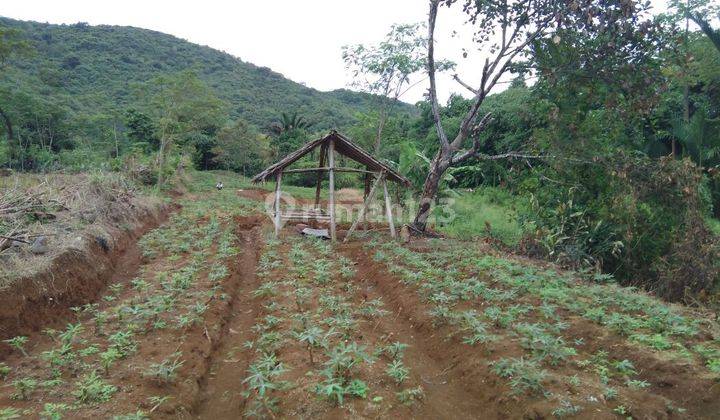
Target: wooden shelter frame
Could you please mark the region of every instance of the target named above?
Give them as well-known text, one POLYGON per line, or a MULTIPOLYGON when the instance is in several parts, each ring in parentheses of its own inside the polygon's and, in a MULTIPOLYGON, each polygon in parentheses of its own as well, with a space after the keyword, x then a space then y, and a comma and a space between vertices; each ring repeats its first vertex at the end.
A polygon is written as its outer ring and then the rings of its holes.
POLYGON ((337 237, 336 227, 335 173, 342 172, 364 174, 364 187, 363 204, 358 218, 354 220, 344 239, 348 240, 362 220, 367 228, 367 212, 377 190, 382 185, 385 211, 392 238, 396 236, 390 197, 387 186, 388 180, 410 187, 410 181, 382 162, 362 149, 345 136, 333 130, 327 136, 311 141, 261 172, 252 179, 253 183, 263 182, 274 178, 276 183, 273 210, 273 218, 276 238, 279 235, 283 220, 311 219, 329 221, 331 241, 336 241, 337 237), (317 173, 314 211, 283 213, 280 208, 282 191, 281 190, 283 173, 310 173, 317 173), (320 148, 319 166, 312 168, 286 169, 292 164, 318 147, 320 148), (323 176, 327 171, 328 177, 328 214, 324 215, 320 207, 320 198, 323 176), (342 155, 363 165, 365 169, 336 166, 336 153, 342 155))

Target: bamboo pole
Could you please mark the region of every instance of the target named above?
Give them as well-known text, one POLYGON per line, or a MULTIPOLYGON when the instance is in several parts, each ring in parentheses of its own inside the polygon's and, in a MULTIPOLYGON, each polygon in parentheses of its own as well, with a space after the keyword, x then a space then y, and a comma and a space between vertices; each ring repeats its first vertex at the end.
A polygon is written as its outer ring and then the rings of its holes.
MULTIPOLYGON (((282 171, 285 173, 297 173, 320 172, 324 172, 329 171, 329 167, 319 167, 315 168, 307 168, 285 169, 282 171)), ((335 167, 334 170, 336 172, 361 173, 368 174, 373 174, 376 172, 361 169, 345 167, 335 167)))
MULTIPOLYGON (((364 192, 363 201, 365 201, 369 195, 369 191, 371 187, 370 180, 370 174, 366 172, 364 179, 364 192)), ((368 232, 368 226, 367 215, 368 214, 364 213, 362 218, 363 220, 363 229, 368 232)))
MULTIPOLYGON (((316 188, 315 203, 315 208, 318 208, 320 203, 320 199, 322 179, 322 172, 318 171, 316 188)), ((327 147, 324 145, 320 147, 319 167, 323 167, 325 163, 325 156, 327 152, 327 147)))
POLYGON ((384 176, 382 181, 383 185, 385 204, 388 221, 391 235, 392 239, 396 237, 396 235, 393 218, 391 203, 390 196, 388 192, 387 183, 384 176))
POLYGON ((331 239, 334 243, 336 240, 336 231, 335 208, 335 197, 334 192, 335 184, 334 173, 335 159, 334 154, 335 148, 334 139, 330 139, 328 146, 329 180, 329 210, 328 208, 330 219, 330 233, 331 239))
POLYGON ((383 174, 379 174, 372 186, 369 193, 367 195, 362 208, 361 209, 357 219, 353 223, 347 233, 344 239, 344 242, 347 242, 359 223, 360 221, 364 219, 368 208, 374 196, 376 189, 381 182, 383 182, 384 176, 383 174))
POLYGON ((281 187, 282 171, 277 173, 276 178, 275 203, 274 226, 275 224, 275 238, 278 238, 279 236, 281 225, 281 214, 280 207, 281 191, 281 187))

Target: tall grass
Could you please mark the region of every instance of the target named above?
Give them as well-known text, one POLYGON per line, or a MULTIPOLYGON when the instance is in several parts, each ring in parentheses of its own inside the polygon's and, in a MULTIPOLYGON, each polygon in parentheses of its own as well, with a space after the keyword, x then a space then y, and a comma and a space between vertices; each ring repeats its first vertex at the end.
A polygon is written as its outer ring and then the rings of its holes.
POLYGON ((709 217, 707 218, 706 219, 706 223, 708 227, 714 235, 720 237, 720 220, 715 218, 709 217))
POLYGON ((499 240, 506 245, 513 246, 518 244, 522 236, 522 227, 518 219, 518 207, 523 203, 517 198, 501 188, 487 187, 470 192, 465 192, 456 197, 451 207, 454 215, 448 223, 434 227, 439 231, 459 239, 473 239, 481 237, 491 237, 499 240))

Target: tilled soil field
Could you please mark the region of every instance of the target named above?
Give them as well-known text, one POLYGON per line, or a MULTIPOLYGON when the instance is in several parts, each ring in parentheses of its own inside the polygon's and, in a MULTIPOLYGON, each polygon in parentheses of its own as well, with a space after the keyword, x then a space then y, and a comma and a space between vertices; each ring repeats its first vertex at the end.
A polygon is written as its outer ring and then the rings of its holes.
POLYGON ((258 211, 260 205, 245 192, 226 191, 187 196, 178 201, 182 208, 139 241, 140 266, 115 277, 96 299, 74 307, 65 326, 5 340, 5 357, 1 364, 0 418, 189 418, 228 419, 247 417, 274 418, 716 418, 720 410, 720 339, 717 322, 707 313, 669 305, 643 293, 594 280, 590 281, 541 263, 502 255, 480 244, 447 240, 417 240, 402 245, 375 234, 361 234, 347 245, 299 236, 294 229, 285 229, 279 239, 272 239, 269 219, 258 211))

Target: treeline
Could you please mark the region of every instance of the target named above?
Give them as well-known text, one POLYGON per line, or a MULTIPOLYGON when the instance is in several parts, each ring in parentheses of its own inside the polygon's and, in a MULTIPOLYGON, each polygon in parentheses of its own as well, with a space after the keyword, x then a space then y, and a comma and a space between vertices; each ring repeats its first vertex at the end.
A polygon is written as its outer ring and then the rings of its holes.
MULTIPOLYGON (((481 144, 475 157, 447 170, 439 194, 450 194, 459 188, 499 187, 515 194, 513 213, 518 213, 523 231, 518 251, 548 258, 570 267, 613 275, 624 283, 645 287, 667 298, 690 301, 717 293, 720 282, 720 249, 717 226, 720 209, 720 52, 702 31, 685 34, 667 28, 654 35, 665 42, 635 47, 653 49, 632 64, 608 61, 594 63, 583 56, 581 34, 565 32, 558 39, 535 43, 526 66, 538 70, 532 74, 520 75, 504 92, 489 96, 477 114, 492 113, 493 122, 475 139, 481 144), (523 78, 528 76, 534 83, 529 87, 523 78)), ((421 187, 427 173, 427 164, 438 149, 438 140, 429 103, 419 103, 419 118, 391 118, 384 131, 382 152, 421 187)), ((453 139, 472 101, 454 95, 440 110, 442 126, 453 139)), ((370 144, 372 120, 354 127, 352 134, 370 144)))
MULTIPOLYGON (((717 222, 720 211, 720 52, 705 31, 677 31, 680 15, 656 17, 651 24, 605 38, 569 28, 531 43, 525 59, 512 65, 517 78, 503 91, 485 98, 477 115, 492 114, 492 120, 482 131, 468 139, 476 153, 444 172, 437 198, 456 195, 459 190, 493 187, 510 191, 521 231, 518 251, 586 271, 599 282, 613 276, 626 284, 642 286, 667 298, 687 301, 716 293, 720 280, 717 222)), ((238 102, 229 100, 196 69, 160 73, 122 86, 118 106, 107 107, 107 99, 73 92, 68 81, 61 82, 62 94, 52 87, 52 71, 36 84, 37 71, 24 71, 20 63, 31 63, 37 40, 17 29, 0 31, 0 61, 4 66, 0 94, 0 109, 6 117, 2 133, 8 141, 0 143, 0 165, 29 170, 61 168, 79 170, 95 164, 115 169, 133 167, 149 184, 159 184, 177 168, 190 163, 199 169, 231 169, 249 176, 331 127, 339 127, 369 151, 379 145, 379 155, 413 181, 416 195, 421 190, 440 144, 430 101, 419 102, 411 112, 400 102, 392 112, 363 96, 339 95, 344 102, 363 101, 363 107, 342 125, 330 125, 324 117, 288 102, 258 124, 237 111, 238 102), (378 125, 384 128, 378 143, 378 125)), ((439 119, 448 138, 456 136, 473 101, 454 94, 439 110, 439 119)), ((82 65, 70 58, 61 65, 82 75, 82 65)), ((311 186, 315 180, 296 176, 287 182, 311 186)), ((340 178, 339 186, 361 186, 355 178, 340 178)), ((316 165, 311 155, 302 165, 316 165)))
MULTIPOLYGON (((267 139, 257 142, 254 136, 259 133, 272 134, 270 123, 281 120, 281 112, 296 113, 312 121, 314 130, 324 131, 332 128, 345 127, 356 120, 356 114, 370 109, 376 98, 371 95, 343 90, 320 92, 291 81, 266 68, 258 67, 222 52, 190 43, 162 33, 132 27, 92 26, 86 24, 56 25, 18 21, 0 17, 0 135, 4 139, 11 136, 11 142, 0 142, 0 165, 27 170, 50 170, 60 168, 79 170, 95 164, 113 164, 112 160, 132 149, 150 150, 161 145, 161 140, 133 131, 131 126, 151 122, 155 129, 163 124, 153 104, 161 96, 149 94, 159 90, 169 77, 204 91, 220 102, 211 115, 182 127, 177 146, 192 148, 193 160, 199 168, 225 167, 252 170, 248 165, 251 160, 232 162, 229 155, 218 156, 210 150, 223 150, 214 141, 229 141, 247 130, 241 143, 260 143, 257 152, 263 154, 267 139), (197 123, 204 127, 189 127, 197 123)), ((397 110, 407 113, 413 112, 411 107, 404 105, 397 110)))

